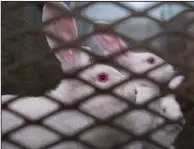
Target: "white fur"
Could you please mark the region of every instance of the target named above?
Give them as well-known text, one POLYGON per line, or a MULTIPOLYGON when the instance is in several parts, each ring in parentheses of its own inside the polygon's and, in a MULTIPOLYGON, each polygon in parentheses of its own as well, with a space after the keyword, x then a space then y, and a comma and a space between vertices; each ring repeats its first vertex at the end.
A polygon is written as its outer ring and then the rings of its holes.
POLYGON ((154 87, 151 86, 151 87, 148 86, 136 85, 136 91, 137 93, 136 98, 135 102, 136 100, 136 104, 143 104, 147 101, 153 98, 158 96, 160 92, 158 88, 154 87))
MULTIPOLYGON (((59 131, 68 135, 72 135, 78 130, 82 129, 87 126, 95 122, 92 118, 81 113, 72 108, 73 109, 65 109, 65 106, 61 114, 58 113, 49 119, 45 119, 44 124, 54 128, 59 131)), ((39 119, 43 116, 58 109, 59 108, 59 104, 47 99, 44 97, 23 97, 25 98, 18 99, 9 104, 9 108, 20 113, 33 121, 39 119)), ((129 108, 126 103, 118 100, 114 97, 110 95, 105 95, 101 94, 83 103, 78 107, 82 110, 86 111, 92 115, 94 115, 100 119, 103 119, 109 117, 113 114, 121 111, 126 108, 129 108)), ((47 93, 45 93, 53 97, 62 104, 67 105, 77 102, 78 98, 82 97, 85 95, 89 95, 93 93, 95 89, 94 89, 80 81, 74 80, 62 80, 57 88, 47 93)), ((113 84, 118 82, 126 78, 125 74, 121 73, 114 68, 106 65, 97 64, 80 73, 80 77, 102 89, 106 88, 113 84), (96 80, 96 76, 101 72, 105 72, 108 73, 110 80, 106 83, 102 83, 96 80)), ((31 130, 27 129, 21 133, 19 131, 11 138, 27 144, 24 144, 33 148, 37 148, 59 138, 54 134, 54 138, 49 134, 39 128, 39 126, 31 125, 31 130)), ((87 137, 87 133, 80 136, 81 139, 89 139, 93 143, 97 143, 97 145, 105 145, 102 147, 108 147, 120 143, 123 138, 128 139, 122 133, 109 129, 103 129, 103 127, 97 128, 87 137)), ((127 66, 135 72, 140 73, 147 70, 153 66, 145 64, 145 58, 150 55, 156 57, 156 56, 149 53, 129 53, 129 57, 124 57, 118 61, 127 66)), ((90 63, 88 55, 82 52, 76 52, 76 64, 71 66, 71 61, 65 60, 63 51, 60 52, 55 53, 57 58, 61 62, 61 66, 64 72, 70 72, 70 70, 74 70, 78 67, 82 67, 90 63)), ((120 95, 134 99, 136 98, 135 93, 136 86, 137 86, 143 83, 155 88, 157 91, 157 86, 145 80, 135 80, 130 83, 119 87, 116 90, 120 95)), ((7 111, 3 110, 2 115, 2 132, 4 133, 14 127, 22 124, 23 122, 20 118, 15 116, 7 111)), ((157 80, 161 80, 163 81, 169 79, 174 72, 171 65, 162 68, 157 71, 150 72, 150 76, 157 80)), ((134 130, 138 130, 140 126, 151 123, 149 118, 154 119, 147 114, 146 122, 142 121, 142 123, 135 123, 139 121, 135 113, 136 118, 128 119, 127 123, 121 123, 129 126, 130 122, 138 125, 138 129, 134 125, 134 130)), ((43 21, 53 17, 56 12, 49 10, 49 8, 46 4, 43 9, 43 21)), ((57 28, 51 26, 44 29, 63 38, 62 32, 55 32, 57 28)), ((48 43, 51 49, 56 47, 56 43, 51 38, 47 37, 48 43)), ((2 101, 5 102, 16 95, 6 95, 2 97, 2 101)), ((4 145, 2 149, 17 149, 9 145, 4 145)), ((66 9, 67 9, 63 2, 56 2, 66 9)), ((79 144, 74 148, 79 149, 85 148, 79 144)), ((75 26, 74 30, 76 38, 77 36, 77 29, 75 26)), ((158 63, 162 62, 163 60, 157 57, 158 63)), ((71 23, 76 26, 74 18, 71 23)), ((64 40, 69 40, 68 34, 64 40)), ((166 104, 161 104, 161 106, 166 106, 166 104)), ((64 145, 60 147, 64 149, 64 145)), ((141 121, 142 117, 139 117, 141 121)), ((172 110, 177 110, 176 108, 172 110)))
MULTIPOLYGON (((118 62, 122 65, 136 73, 141 74, 139 73, 143 73, 161 64, 165 61, 164 60, 154 54, 147 52, 141 52, 137 53, 133 52, 128 52, 126 55, 118 57, 118 62), (150 56, 151 57, 155 59, 155 63, 153 64, 148 63, 147 60, 150 56)), ((154 69, 149 73, 148 72, 148 77, 149 77, 159 82, 164 82, 169 80, 175 73, 175 72, 172 65, 168 64, 166 64, 158 68, 154 69)))
MULTIPOLYGON (((142 110, 135 110, 128 113, 120 117, 116 122, 118 124, 128 129, 134 133, 136 135, 141 135, 151 130, 164 123, 165 123, 165 120, 161 117, 159 117, 149 112, 144 109, 140 109, 142 110)), ((151 103, 151 106, 147 106, 151 109, 154 110, 165 117, 169 118, 171 120, 176 120, 183 117, 179 104, 176 101, 174 96, 172 95, 168 95, 166 96, 161 98, 153 103, 151 103)), ((177 124, 170 124, 172 125, 167 125, 163 128, 154 132, 150 136, 151 138, 169 149, 174 148, 173 143, 178 135, 179 135, 183 128, 183 127, 177 124)), ((136 85, 137 93, 136 104, 139 105, 139 104, 143 104, 151 98, 159 95, 159 91, 154 88, 136 85)), ((139 146, 142 146, 142 148, 157 149, 159 148, 155 146, 144 141, 145 142, 138 142, 139 146)))
MULTIPOLYGON (((48 92, 46 94, 54 98, 56 102, 49 100, 44 97, 24 97, 20 99, 17 99, 8 105, 9 108, 19 113, 29 119, 33 121, 40 119, 47 114, 57 110, 59 108, 59 104, 65 105, 61 112, 57 113, 51 117, 44 120, 44 124, 49 126, 67 135, 71 135, 91 124, 95 121, 89 116, 87 116, 73 108, 68 109, 67 110, 65 106, 78 102, 79 98, 90 95, 94 92, 94 88, 93 88, 86 84, 81 81, 73 79, 75 80, 62 80, 56 89, 48 92)), ((115 113, 121 112, 123 110, 128 107, 124 101, 120 101, 114 97, 110 95, 105 94, 99 94, 91 99, 80 104, 79 107, 82 111, 85 111, 101 119, 109 117, 115 113)), ((87 69, 80 73, 79 77, 93 84, 99 88, 104 89, 126 78, 127 77, 114 68, 106 65, 101 64, 97 64, 87 69), (102 72, 107 73, 109 78, 107 82, 103 83, 97 80, 97 75, 102 72)), ((44 129, 37 125, 30 125, 29 129, 23 129, 23 131, 19 131, 12 136, 12 139, 18 142, 24 143, 27 148, 38 148, 58 138, 58 136, 49 134, 44 129)), ((54 53, 60 62, 62 68, 64 72, 69 72, 73 71, 78 68, 82 67, 90 63, 89 58, 87 54, 83 52, 76 52, 72 54, 75 56, 74 62, 69 59, 66 59, 64 55, 64 50, 54 53)), ((103 140, 108 138, 105 144, 113 145, 118 142, 123 140, 119 139, 123 137, 122 133, 113 130, 104 129, 100 127, 98 131, 93 132, 92 136, 87 137, 87 134, 80 137, 80 138, 85 139, 91 139, 93 143, 97 142, 102 139, 103 140), (115 140, 114 138, 120 138, 115 140)), ((3 110, 2 115, 3 126, 2 127, 2 132, 4 133, 10 130, 14 127, 21 125, 23 122, 19 116, 15 117, 16 116, 8 111, 3 110)), ((43 9, 43 19, 44 21, 53 16, 51 15, 55 15, 55 11, 50 11, 47 5, 43 9)), ((51 38, 47 37, 47 40, 51 49, 56 47, 58 45, 51 38)), ((45 28, 45 31, 49 31, 56 34, 56 28, 54 24, 50 26, 45 28)), ((127 95, 127 92, 131 89, 127 89, 124 87, 122 87, 117 90, 123 95, 127 95)), ((2 96, 3 103, 8 101, 10 96, 14 97, 15 95, 9 95, 7 96, 2 96)), ((3 146, 3 149, 17 149, 15 148, 8 144, 3 146)), ((69 20, 70 24, 75 25, 75 20, 69 20)), ((62 2, 56 2, 60 5, 66 7, 62 2)), ((62 35, 59 35, 64 32, 58 32, 59 36, 66 38, 62 35)), ((72 31, 76 33, 77 31, 75 27, 72 31)), ((79 145, 75 148, 79 149, 82 147, 79 145)), ((59 23, 60 27, 65 27, 59 23)), ((66 20, 62 20, 64 24, 66 20)), ((99 142, 98 144, 104 145, 99 142)), ((90 50, 88 47, 86 50, 90 50)))
POLYGON ((168 86, 169 88, 174 89, 175 89, 184 81, 185 77, 183 76, 178 76, 174 78, 170 81, 170 82, 168 86))
MULTIPOLYGON (((57 110, 58 106, 55 102, 49 100, 44 97, 23 97, 25 98, 18 99, 12 103, 9 104, 9 108, 20 113, 26 117, 35 120, 42 117, 47 113, 57 110)), ((108 117, 115 113, 120 112, 124 109, 127 108, 127 104, 116 99, 112 96, 108 95, 99 95, 81 105, 80 108, 88 113, 93 114, 97 117, 101 119, 108 117)), ((55 98, 63 104, 67 105, 76 102, 78 98, 91 94, 94 90, 89 86, 74 80, 63 80, 55 90, 51 91, 47 94, 55 98)), ((94 122, 91 117, 84 116, 80 113, 77 112, 73 109, 67 110, 64 108, 63 110, 64 114, 56 117, 56 118, 45 123, 60 131, 69 134, 71 134, 85 126, 87 126, 94 122)), ((87 70, 80 75, 81 77, 94 84, 100 88, 104 88, 108 87, 112 84, 125 78, 124 76, 115 69, 111 67, 104 65, 97 65, 87 70), (102 71, 107 72, 110 76, 110 81, 107 83, 101 83, 97 81, 93 81, 98 73, 102 71)), ((14 137, 14 139, 19 139, 23 138, 22 142, 26 143, 32 147, 37 147, 37 145, 42 145, 46 144, 47 139, 43 140, 40 143, 36 138, 43 138, 50 135, 46 133, 36 130, 38 128, 32 125, 32 131, 21 134, 14 137), (28 138, 28 135, 35 136, 39 137, 34 137, 28 138)), ((2 131, 5 132, 12 129, 15 123, 17 124, 18 118, 15 119, 15 116, 3 110, 2 115, 2 119, 3 123, 2 127, 2 131)), ((101 137, 99 135, 99 139, 103 137, 107 138, 106 137, 110 134, 104 130, 101 137)), ((11 96, 2 96, 2 100, 6 102, 11 96)), ((97 138, 98 134, 96 131, 92 137, 97 138)), ((123 92, 128 90, 126 89, 122 91, 123 88, 121 88, 122 94, 126 94, 123 92)), ((7 147, 9 149, 13 149, 11 148, 7 147)), ((2 149, 7 149, 6 147, 2 149)))
MULTIPOLYGON (((175 96, 171 94, 172 95, 167 95, 159 99, 153 103, 151 103, 149 107, 154 110, 158 112, 162 115, 166 117, 171 120, 175 120, 182 119, 183 115, 179 105, 176 101, 175 96)), ((173 147, 172 143, 174 142, 176 138, 180 133, 183 128, 183 127, 177 124, 172 124, 166 126, 162 129, 160 131, 156 131, 153 136, 152 134, 153 139, 164 145, 165 145, 170 148, 171 147, 173 147)), ((143 128, 150 130, 156 126, 160 124, 165 123, 164 119, 153 115, 151 113, 147 113, 143 111, 136 111, 133 117, 133 119, 137 119, 135 123, 135 124, 139 123, 142 127, 147 126, 147 128, 143 128), (147 125, 141 125, 141 123, 145 123, 146 121, 147 125)), ((149 88, 140 86, 138 87, 137 88, 137 98, 136 100, 138 104, 143 103, 149 99, 153 97, 156 97, 159 92, 154 89, 149 88)), ((151 145, 150 148, 152 149, 151 145)))

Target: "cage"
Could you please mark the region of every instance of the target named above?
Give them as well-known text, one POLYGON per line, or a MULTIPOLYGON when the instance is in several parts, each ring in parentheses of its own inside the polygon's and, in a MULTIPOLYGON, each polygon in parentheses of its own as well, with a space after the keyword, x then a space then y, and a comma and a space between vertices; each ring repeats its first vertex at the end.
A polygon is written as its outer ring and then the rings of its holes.
POLYGON ((194 137, 194 114, 193 69, 194 11, 193 2, 66 2, 2 2, 2 55, 1 59, 2 67, 2 149, 9 149, 110 149, 117 148, 128 149, 167 149, 175 147, 177 149, 192 149, 194 145, 191 138, 194 137), (177 75, 184 76, 184 80, 177 88, 171 88, 167 85, 177 75), (179 119, 173 120, 169 116, 175 117, 179 114, 179 119), (142 104, 137 104, 143 100, 147 101, 142 104), (160 65, 152 65, 159 61, 160 65), (144 65, 146 61, 150 65, 144 65))

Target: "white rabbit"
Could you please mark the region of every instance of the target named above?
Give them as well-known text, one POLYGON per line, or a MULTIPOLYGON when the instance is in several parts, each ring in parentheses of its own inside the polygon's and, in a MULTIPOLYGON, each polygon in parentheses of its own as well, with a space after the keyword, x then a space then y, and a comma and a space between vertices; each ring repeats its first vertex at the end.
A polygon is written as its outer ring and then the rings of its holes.
MULTIPOLYGON (((129 51, 117 57, 116 60, 118 62, 123 66, 136 73, 142 73, 159 65, 163 63, 164 61, 163 59, 150 52, 131 52, 130 50, 130 46, 128 46, 129 47, 129 51)), ((104 51, 104 54, 107 55, 120 51, 127 48, 127 46, 127 45, 119 36, 109 33, 101 33, 93 35, 90 39, 90 42, 86 44, 94 50, 98 51, 97 53, 104 51)), ((169 80, 176 72, 173 67, 173 66, 169 64, 165 64, 165 65, 151 71, 148 75, 150 78, 154 79, 159 82, 164 82, 169 81, 169 80)), ((96 21, 96 26, 100 25, 99 26, 105 25, 108 23, 100 21, 96 21)))
MULTIPOLYGON (((143 73, 165 62, 163 59, 156 55, 152 53, 148 52, 134 52, 128 51, 127 53, 122 55, 117 58, 116 57, 116 62, 128 69, 136 73, 143 73)), ((99 33, 101 34, 93 35, 90 39, 90 43, 88 43, 88 45, 98 51, 104 51, 104 55, 108 55, 115 52, 118 52, 123 49, 127 47, 126 43, 120 38, 118 36, 108 33, 110 34, 105 34, 99 33)), ((171 80, 172 77, 177 73, 172 65, 168 64, 166 64, 154 69, 148 73, 148 77, 155 80, 160 83, 166 82, 171 80)), ((149 81, 144 78, 140 79, 134 79, 128 83, 125 84, 128 86, 129 91, 128 92, 128 97, 129 97, 134 100, 135 96, 134 95, 135 88, 135 84, 143 84, 147 86, 154 86, 158 91, 158 85, 149 81)), ((96 26, 99 25, 105 24, 106 25, 108 23, 101 21, 96 21, 96 26)), ((123 72, 121 68, 120 72, 124 74, 126 74, 124 70, 123 72)), ((171 87, 173 83, 174 81, 172 82, 171 82, 169 87, 171 87)))
MULTIPOLYGON (((71 80, 62 80, 57 88, 45 94, 55 98, 56 98, 56 103, 43 97, 25 97, 9 103, 8 108, 21 114, 15 114, 4 109, 2 110, 2 130, 3 134, 15 127, 20 126, 26 122, 19 116, 21 115, 33 121, 42 118, 48 113, 56 112, 60 106, 63 110, 60 114, 56 113, 44 120, 43 124, 65 134, 70 135, 74 134, 77 131, 95 123, 95 120, 88 116, 87 116, 73 108, 68 109, 66 106, 62 107, 63 104, 68 105, 78 101, 78 98, 83 96, 93 94, 94 89, 78 80, 73 79, 71 80)), ((123 101, 116 100, 113 96, 103 94, 94 97, 90 100, 86 101, 79 106, 81 112, 87 111, 90 115, 94 115, 100 119, 104 119, 109 117, 116 113, 120 112, 129 106, 123 101)), ((43 145, 57 141, 60 137, 60 136, 52 132, 45 131, 48 129, 37 125, 29 125, 13 134, 11 138, 17 142, 20 142, 28 148, 39 148, 43 145)), ((129 139, 128 135, 124 133, 107 126, 102 125, 94 129, 89 130, 80 136, 81 140, 86 140, 97 146, 108 148, 120 143, 124 142, 129 139)), ((105 88, 126 78, 126 75, 121 73, 112 67, 100 64, 97 64, 85 70, 80 75, 80 77, 94 84, 100 88, 105 88)), ((61 66, 64 72, 71 72, 90 63, 90 58, 86 53, 75 51, 71 48, 66 51, 55 52, 57 59, 61 62, 61 66)), ((68 41, 77 38, 77 29, 75 21, 73 18, 63 18, 53 24, 48 25, 43 29, 57 36, 61 37, 64 41, 68 41)), ((134 99, 135 95, 135 85, 139 82, 143 82, 145 86, 145 81, 139 81, 119 87, 117 90, 123 96, 134 99)), ((66 140, 66 144, 62 144, 58 146, 53 146, 52 149, 67 149, 71 148, 80 149, 86 148, 85 146, 75 142, 66 140)), ((43 10, 43 21, 50 19, 58 14, 58 12, 45 3, 43 10)), ((52 50, 60 45, 50 37, 47 36, 48 44, 52 50)), ((15 97, 15 95, 6 95, 1 97, 5 105, 7 103, 10 97, 15 97)), ((4 142, 3 149, 16 149, 16 148, 4 142)), ((130 55, 135 58, 130 63, 135 65, 138 58, 135 54, 130 55)), ((62 2, 54 2, 62 7, 61 8, 67 9, 66 5, 62 2)), ((141 67, 141 60, 136 63, 141 67)), ((138 68, 142 70, 145 66, 138 68)), ((169 76, 172 74, 170 69, 169 76)), ((150 82, 148 86, 152 85, 150 82)))
MULTIPOLYGON (((123 121, 123 119, 119 119, 120 123, 124 124, 128 128, 132 130, 135 134, 140 134, 140 135, 147 132, 148 131, 153 129, 161 124, 165 123, 164 119, 155 115, 154 115, 147 111, 143 110, 135 110, 130 113, 124 117, 125 121, 125 124, 123 121)), ((167 95, 157 100, 150 104, 149 108, 154 110, 165 117, 166 117, 171 120, 176 120, 181 119, 181 122, 184 126, 184 121, 182 112, 179 105, 176 101, 175 96, 171 94, 172 95, 167 95)), ((169 148, 169 149, 173 148, 173 143, 178 135, 179 135, 183 128, 182 125, 174 124, 169 124, 171 125, 167 125, 163 128, 152 133, 151 138, 159 143, 169 148)), ((146 86, 137 85, 136 87, 137 91, 136 98, 136 103, 139 104, 143 104, 151 98, 155 97, 160 94, 159 93, 155 88, 151 88, 146 86)), ((144 141, 142 144, 143 147, 147 149, 157 149, 159 148, 144 141)))
MULTIPOLYGON (((164 61, 163 59, 150 52, 141 52, 137 53, 129 51, 125 54, 118 57, 116 60, 122 65, 136 73, 142 73, 159 65, 163 63, 164 61)), ((99 52, 100 51, 104 51, 104 54, 107 55, 116 52, 120 51, 122 49, 127 47, 126 43, 120 38, 118 36, 108 33, 110 34, 104 33, 106 34, 99 33, 101 34, 93 35, 92 37, 87 44, 94 49, 99 52)), ((174 89, 178 87, 182 81, 184 77, 183 76, 179 76, 172 79, 176 72, 173 66, 169 64, 165 64, 165 65, 153 70, 149 73, 148 74, 149 77, 157 81, 162 83, 168 81, 170 81, 168 88, 174 89)), ((136 98, 135 97, 134 92, 135 91, 135 87, 143 84, 144 85, 143 89, 145 93, 146 94, 138 94, 138 95, 141 100, 136 100, 137 103, 141 103, 148 100, 153 97, 159 95, 159 88, 154 84, 144 79, 136 79, 126 84, 128 87, 129 91, 128 96, 132 99, 136 98)), ((160 102, 161 107, 159 108, 161 113, 165 112, 162 109, 163 106, 165 110, 166 109, 167 109, 164 114, 167 115, 172 118, 178 116, 182 116, 181 111, 179 106, 175 99, 174 95, 169 95, 161 99, 165 99, 160 102)), ((105 25, 108 23, 100 21, 96 21, 96 25, 105 25)), ((141 126, 145 123, 143 121, 143 124, 139 124, 140 128, 137 128, 137 130, 141 130, 141 126)), ((140 121, 144 116, 140 116, 139 117, 140 121)), ((148 117, 148 127, 150 122, 148 117)), ((176 137, 172 135, 172 140, 176 137)), ((138 111, 141 115, 142 115, 142 112, 138 111)), ((170 141, 169 145, 173 142, 171 141, 170 141)), ((135 120, 134 123, 136 124, 135 120)), ((124 123, 127 124, 129 123, 124 123)))
MULTIPOLYGON (((56 141, 61 138, 59 135, 51 131, 47 131, 48 127, 52 127, 55 130, 63 134, 70 135, 70 136, 80 130, 96 122, 91 116, 82 114, 86 112, 100 119, 104 119, 122 111, 128 107, 125 101, 121 101, 110 95, 106 94, 100 94, 87 101, 85 101, 77 107, 72 107, 68 108, 67 105, 78 102, 78 98, 91 95, 94 91, 92 87, 75 79, 69 80, 62 80, 55 90, 53 90, 46 93, 48 95, 55 98, 55 102, 44 97, 23 97, 19 99, 10 99, 17 96, 15 95, 6 95, 2 96, 3 106, 8 102, 8 110, 4 109, 2 111, 2 130, 3 136, 14 128, 23 125, 22 129, 9 134, 11 139, 22 144, 27 148, 40 148, 45 145, 56 141), (26 124, 27 120, 31 121, 42 120, 43 126, 36 124, 26 124), (49 118, 42 119, 46 114, 54 112, 49 118), (57 113, 58 108, 61 108, 62 112, 57 113), (75 111, 79 108, 79 111, 75 111), (15 115, 13 111, 16 111, 15 115)), ((102 89, 106 88, 113 84, 119 82, 127 77, 114 68, 103 64, 97 64, 80 73, 79 77, 93 84, 102 89)), ((129 139, 128 135, 105 125, 102 125, 89 130, 80 136, 81 140, 88 141, 95 145, 99 146, 110 147, 123 142, 129 139)), ((90 58, 85 52, 74 51, 71 47, 66 51, 62 50, 54 53, 59 61, 64 72, 71 72, 90 63, 90 58)), ((50 24, 44 28, 47 31, 52 33, 57 36, 61 37, 65 41, 71 40, 77 38, 77 27, 73 18, 63 18, 53 24, 50 24)), ((43 10, 43 22, 59 14, 54 9, 47 4, 45 4, 43 10)), ((80 144, 66 140, 66 145, 62 144, 61 146, 53 146, 53 148, 68 148, 68 143, 78 149, 87 148, 80 144)), ((46 38, 51 49, 58 47, 60 45, 54 40, 47 36, 46 38)), ((3 149, 17 149, 12 144, 3 140, 3 149)), ((123 95, 127 95, 129 90, 124 86, 118 89, 123 95)), ((63 2, 55 2, 64 8, 68 9, 63 2)))
MULTIPOLYGON (((163 63, 164 61, 163 59, 159 57, 154 54, 147 52, 142 52, 138 53, 132 52, 128 52, 125 56, 121 56, 121 58, 117 60, 127 68, 128 68, 134 72, 137 73, 143 73, 163 63)), ((168 81, 175 75, 176 71, 175 71, 173 66, 169 64, 165 64, 165 65, 159 67, 155 69, 154 69, 148 73, 148 77, 149 77, 155 80, 160 83, 162 83, 168 81)))

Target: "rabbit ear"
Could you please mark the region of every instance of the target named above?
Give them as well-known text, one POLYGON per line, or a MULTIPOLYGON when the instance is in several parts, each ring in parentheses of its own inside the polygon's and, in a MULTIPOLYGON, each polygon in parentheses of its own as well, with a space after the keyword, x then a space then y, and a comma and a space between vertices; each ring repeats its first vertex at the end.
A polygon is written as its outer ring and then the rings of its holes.
MULTIPOLYGON (((44 27, 44 30, 55 35, 56 36, 60 37, 61 39, 65 41, 69 41, 74 39, 78 37, 77 28, 76 23, 74 18, 70 17, 66 18, 62 18, 54 22, 49 24, 44 27)), ((80 56, 80 52, 76 51, 71 48, 67 49, 60 49, 60 51, 59 52, 55 52, 55 54, 57 58, 61 63, 63 67, 63 69, 68 69, 68 66, 71 70, 81 64, 80 61, 81 61, 80 56)), ((62 14, 60 11, 46 3, 43 8, 42 21, 44 22, 53 18, 60 14, 62 14)), ((46 38, 49 45, 51 49, 53 49, 59 46, 59 42, 47 36, 46 38)), ((49 2, 60 7, 61 8, 68 10, 68 8, 65 4, 64 2, 49 2)))
MULTIPOLYGON (((93 39, 97 41, 95 42, 98 42, 104 50, 104 51, 106 54, 110 54, 116 52, 118 52, 127 47, 126 43, 119 37, 113 34, 109 33, 104 34, 100 33, 101 34, 97 34, 93 36, 93 39)), ((93 25, 93 30, 95 30, 95 28, 96 28, 107 25, 107 23, 105 22, 99 21, 97 22, 96 20, 94 27, 93 25)))

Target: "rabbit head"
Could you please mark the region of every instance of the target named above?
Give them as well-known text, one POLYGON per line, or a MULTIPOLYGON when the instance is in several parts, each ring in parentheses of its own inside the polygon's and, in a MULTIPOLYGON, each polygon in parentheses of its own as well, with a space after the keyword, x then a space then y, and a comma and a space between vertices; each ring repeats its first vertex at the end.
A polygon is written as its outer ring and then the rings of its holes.
MULTIPOLYGON (((181 122, 181 124, 175 124, 165 125, 164 128, 160 129, 153 133, 152 138, 153 136, 153 139, 160 142, 164 145, 171 146, 175 140, 178 135, 179 135, 183 128, 183 126, 185 122, 183 118, 183 115, 179 105, 176 100, 174 95, 170 94, 158 99, 155 101, 152 102, 154 103, 149 104, 149 108, 150 108, 167 118, 171 120, 180 120, 181 122)), ((145 103, 148 99, 155 97, 158 95, 159 95, 159 91, 154 88, 147 87, 143 86, 136 86, 137 93, 136 96, 136 102, 137 104, 141 104, 145 103)), ((150 116, 144 120, 146 123, 146 120, 149 121, 149 127, 146 128, 148 129, 152 129, 157 126, 165 122, 163 118, 157 116, 151 115, 153 114, 148 114, 150 116), (150 122, 149 120, 150 118, 150 122)), ((135 119, 138 119, 142 115, 147 112, 138 111, 139 113, 138 115, 137 113, 135 119)), ((145 148, 146 146, 150 148, 158 148, 156 147, 151 147, 149 144, 145 143, 144 144, 145 148)))
POLYGON ((149 52, 127 52, 127 54, 119 56, 117 60, 118 62, 126 68, 127 68, 131 71, 137 74, 140 74, 145 72, 148 71, 153 68, 151 71, 147 73, 147 76, 152 79, 153 79, 158 82, 161 83, 169 81, 177 72, 172 65, 168 64, 165 64, 161 66, 158 65, 162 65, 165 61, 161 58, 154 54, 149 52), (157 69, 153 67, 155 67, 160 66, 157 69))
POLYGON ((163 114, 167 116, 170 119, 175 120, 179 119, 183 117, 183 114, 181 110, 180 106, 177 102, 175 98, 175 95, 171 94, 169 95, 168 95, 164 97, 163 96, 160 100, 160 108, 163 114))
POLYGON ((174 124, 168 124, 163 127, 165 128, 159 129, 161 130, 155 132, 152 137, 156 140, 161 140, 158 142, 162 142, 163 144, 167 144, 172 145, 176 139, 180 134, 183 129, 183 127, 185 123, 185 121, 183 117, 183 114, 179 105, 176 100, 174 95, 172 94, 170 94, 166 96, 159 99, 161 100, 157 101, 159 102, 159 109, 160 114, 164 116, 173 121, 176 120, 180 121, 179 125, 176 121, 174 124))
MULTIPOLYGON (((136 73, 143 73, 163 63, 164 61, 163 59, 159 57, 154 54, 148 52, 144 52, 138 53, 130 52, 125 58, 124 62, 126 62, 126 66, 131 70, 136 73)), ((168 81, 176 72, 173 66, 169 64, 165 64, 158 68, 154 69, 148 73, 148 77, 149 77, 159 82, 161 82, 168 81)), ((123 57, 120 61, 121 64, 123 59, 123 57)))
MULTIPOLYGON (((99 64, 97 64, 85 70, 79 75, 83 78, 90 82, 94 83, 98 86, 102 87, 106 87, 118 81, 125 77, 121 73, 114 68, 107 65, 99 64)), ((78 68, 81 68, 91 63, 91 59, 89 55, 84 52, 80 50, 79 51, 73 48, 68 48, 70 49, 62 49, 58 52, 54 52, 57 58, 60 62, 63 70, 65 72, 73 71, 78 68)), ((54 23, 49 24, 44 27, 45 31, 53 34, 59 37, 66 42, 77 38, 78 36, 77 30, 77 26, 74 18, 68 18, 70 17, 66 18, 62 18, 54 23)), ((48 4, 45 4, 43 9, 43 13, 42 18, 43 22, 53 18, 60 14, 58 10, 58 12, 48 4)), ((46 36, 46 38, 51 49, 53 49, 61 45, 53 39, 48 36, 46 36)), ((67 6, 62 2, 54 2, 54 4, 59 6, 64 9, 68 10, 67 6)), ((91 47, 81 47, 87 50, 91 51, 91 47)))
MULTIPOLYGON (((162 64, 164 61, 163 59, 150 52, 138 52, 140 53, 127 51, 126 53, 116 58, 117 62, 136 73, 142 73, 148 70, 153 68, 158 65, 162 64)), ((100 33, 92 36, 89 41, 90 41, 88 44, 93 50, 98 51, 104 51, 104 55, 108 55, 116 52, 120 52, 122 50, 127 49, 127 45, 119 36, 109 33, 100 33)), ((165 65, 153 70, 149 73, 148 72, 148 76, 160 82, 168 81, 176 72, 173 67, 173 66, 169 64, 165 64, 165 65)), ((99 26, 107 25, 107 23, 105 22, 100 21, 96 22, 93 28, 95 29, 99 26)))
MULTIPOLYGON (((180 106, 176 100, 175 95, 171 94, 169 94, 165 96, 160 98, 155 101, 153 101, 153 105, 151 102, 152 105, 150 106, 159 111, 162 115, 166 116, 170 119, 172 120, 176 120, 183 117, 183 115, 180 106)), ((159 89, 146 86, 144 86, 136 85, 136 104, 143 104, 150 99, 151 99, 160 95, 160 93, 159 89)))

